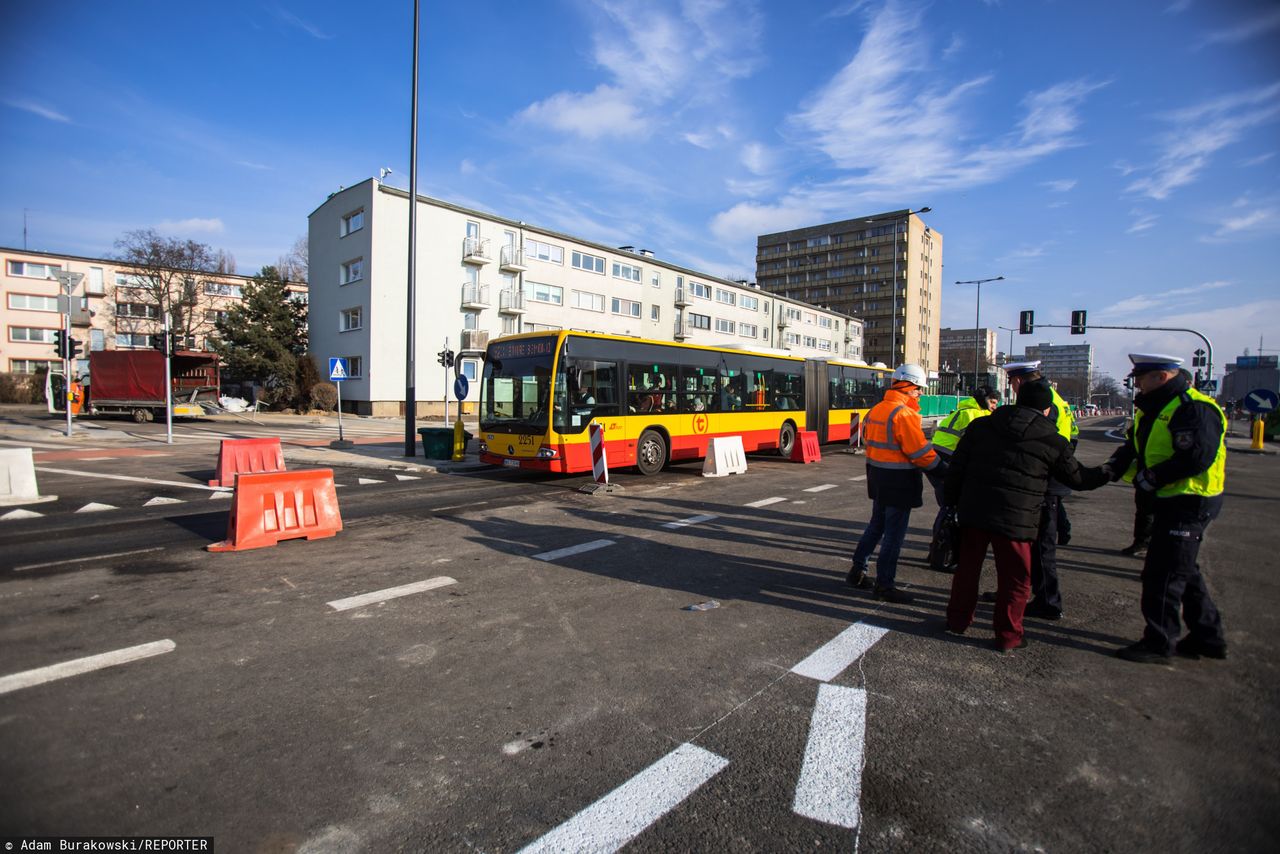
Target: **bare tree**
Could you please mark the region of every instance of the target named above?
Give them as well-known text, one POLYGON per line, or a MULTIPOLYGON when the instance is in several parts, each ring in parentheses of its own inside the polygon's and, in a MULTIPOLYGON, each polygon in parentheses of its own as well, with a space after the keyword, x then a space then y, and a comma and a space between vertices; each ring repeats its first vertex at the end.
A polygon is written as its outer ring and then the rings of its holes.
POLYGON ((224 249, 218 250, 215 256, 216 260, 216 272, 227 274, 236 274, 236 261, 233 255, 224 249))
POLYGON ((309 247, 306 235, 297 238, 288 252, 280 257, 276 268, 281 278, 286 281, 304 283, 308 281, 309 263, 309 247))
MULTIPOLYGON (((128 232, 115 243, 117 261, 130 270, 127 284, 119 285, 114 300, 118 330, 123 321, 136 328, 122 330, 154 335, 166 315, 170 318, 171 328, 182 341, 213 329, 212 321, 206 320, 201 301, 201 276, 216 270, 220 259, 208 245, 189 240, 162 236, 153 229, 141 229, 128 232)), ((223 253, 222 260, 230 257, 223 253)))

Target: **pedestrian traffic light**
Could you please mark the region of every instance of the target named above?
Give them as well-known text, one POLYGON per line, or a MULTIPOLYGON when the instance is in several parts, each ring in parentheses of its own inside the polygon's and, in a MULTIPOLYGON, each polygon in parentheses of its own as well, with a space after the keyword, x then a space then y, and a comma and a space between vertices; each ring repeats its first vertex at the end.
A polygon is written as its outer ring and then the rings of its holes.
POLYGON ((1087 312, 1084 310, 1073 310, 1071 317, 1070 333, 1074 335, 1086 334, 1086 324, 1087 312))
POLYGON ((1034 330, 1034 312, 1031 310, 1025 310, 1020 312, 1019 331, 1020 334, 1032 334, 1034 330))
POLYGON ((63 330, 56 330, 54 334, 54 344, 56 353, 59 357, 64 359, 68 358, 66 334, 63 330))
POLYGON ((454 352, 448 349, 444 349, 438 353, 438 363, 447 368, 454 366, 454 352))

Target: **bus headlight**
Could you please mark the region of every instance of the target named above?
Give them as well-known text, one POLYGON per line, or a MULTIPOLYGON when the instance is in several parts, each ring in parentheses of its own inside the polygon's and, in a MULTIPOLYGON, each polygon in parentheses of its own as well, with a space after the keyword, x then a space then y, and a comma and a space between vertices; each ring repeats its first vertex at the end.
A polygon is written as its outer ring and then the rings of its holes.
POLYGON ((536 457, 540 459, 551 459, 557 457, 557 452, 554 448, 543 446, 537 451, 536 457))

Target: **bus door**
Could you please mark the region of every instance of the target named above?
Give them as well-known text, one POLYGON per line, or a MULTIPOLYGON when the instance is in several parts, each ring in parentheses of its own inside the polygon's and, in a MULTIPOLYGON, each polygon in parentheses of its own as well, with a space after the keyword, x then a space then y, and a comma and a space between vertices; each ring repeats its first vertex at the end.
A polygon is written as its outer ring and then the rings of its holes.
POLYGON ((816 432, 820 444, 828 441, 829 409, 829 387, 826 362, 822 360, 810 359, 805 361, 805 390, 806 430, 816 432))

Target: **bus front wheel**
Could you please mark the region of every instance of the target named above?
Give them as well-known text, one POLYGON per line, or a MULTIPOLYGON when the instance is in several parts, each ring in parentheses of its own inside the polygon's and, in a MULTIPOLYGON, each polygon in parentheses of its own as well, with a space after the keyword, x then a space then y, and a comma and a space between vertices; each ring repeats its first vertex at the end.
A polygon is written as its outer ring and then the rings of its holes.
POLYGON ((783 425, 780 431, 778 446, 778 452, 780 456, 789 458, 795 446, 796 436, 796 428, 792 423, 788 422, 783 425))
POLYGON ((652 430, 645 430, 641 435, 637 445, 636 457, 638 470, 643 475, 647 476, 656 474, 661 471, 665 464, 667 450, 665 441, 661 434, 652 430))

